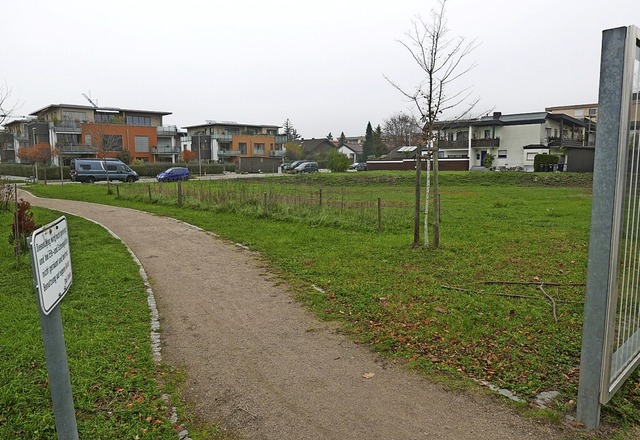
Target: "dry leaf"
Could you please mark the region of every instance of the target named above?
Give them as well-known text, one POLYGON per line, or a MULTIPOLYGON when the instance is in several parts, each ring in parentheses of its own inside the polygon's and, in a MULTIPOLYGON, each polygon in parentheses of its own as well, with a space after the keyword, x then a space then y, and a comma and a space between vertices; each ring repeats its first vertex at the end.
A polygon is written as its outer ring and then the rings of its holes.
POLYGON ((372 372, 368 372, 363 374, 362 373, 362 377, 366 379, 370 379, 374 377, 375 375, 376 374, 372 372))

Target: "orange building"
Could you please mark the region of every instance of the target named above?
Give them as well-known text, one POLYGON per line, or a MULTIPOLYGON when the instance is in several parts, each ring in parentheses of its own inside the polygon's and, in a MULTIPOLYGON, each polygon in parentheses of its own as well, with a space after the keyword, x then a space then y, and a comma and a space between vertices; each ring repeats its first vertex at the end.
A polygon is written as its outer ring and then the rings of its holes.
POLYGON ((60 158, 67 164, 72 158, 87 157, 120 157, 127 152, 131 160, 140 160, 146 162, 177 161, 180 151, 177 126, 166 127, 162 125, 162 117, 172 113, 169 112, 153 111, 64 104, 46 106, 30 114, 34 119, 27 122, 27 131, 32 145, 41 142, 47 142, 58 150, 60 158))

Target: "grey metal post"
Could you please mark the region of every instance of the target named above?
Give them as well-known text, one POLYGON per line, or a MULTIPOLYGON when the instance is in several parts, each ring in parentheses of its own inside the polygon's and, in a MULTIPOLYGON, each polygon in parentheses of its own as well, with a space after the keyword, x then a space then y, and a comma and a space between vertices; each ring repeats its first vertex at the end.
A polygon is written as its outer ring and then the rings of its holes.
MULTIPOLYGON (((39 313, 42 334, 53 407, 56 425, 56 430, 59 440, 78 440, 77 427, 66 352, 60 309, 59 305, 53 308, 49 315, 45 315, 42 309, 37 291, 38 287, 34 285, 39 313)), ((32 266, 34 270, 34 281, 36 278, 35 269, 36 265, 32 260, 32 266)), ((29 237, 29 246, 32 241, 29 237)))
POLYGON ((586 296, 584 314, 584 322, 577 407, 577 418, 589 428, 597 428, 600 420, 603 356, 607 324, 608 292, 613 251, 612 246, 612 234, 614 230, 614 221, 616 186, 618 175, 621 170, 618 168, 620 121, 620 111, 622 103, 622 86, 624 66, 624 51, 627 28, 615 28, 603 32, 600 74, 600 82, 598 112, 598 132, 594 163, 593 192, 586 296))

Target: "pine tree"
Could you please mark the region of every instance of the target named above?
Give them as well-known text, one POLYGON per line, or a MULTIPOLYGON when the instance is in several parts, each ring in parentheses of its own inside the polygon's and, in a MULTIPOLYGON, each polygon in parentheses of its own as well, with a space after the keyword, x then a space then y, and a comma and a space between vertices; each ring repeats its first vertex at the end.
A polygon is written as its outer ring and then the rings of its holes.
POLYGON ((373 134, 373 140, 375 156, 378 157, 382 156, 386 151, 386 147, 383 140, 383 136, 382 129, 380 125, 378 125, 375 130, 373 134))
POLYGON ((341 134, 339 138, 339 146, 345 146, 347 144, 347 140, 345 135, 344 132, 341 132, 341 134))
POLYGON ((370 122, 368 122, 366 129, 364 142, 363 147, 363 153, 365 161, 369 156, 375 156, 375 149, 373 131, 372 127, 370 122))

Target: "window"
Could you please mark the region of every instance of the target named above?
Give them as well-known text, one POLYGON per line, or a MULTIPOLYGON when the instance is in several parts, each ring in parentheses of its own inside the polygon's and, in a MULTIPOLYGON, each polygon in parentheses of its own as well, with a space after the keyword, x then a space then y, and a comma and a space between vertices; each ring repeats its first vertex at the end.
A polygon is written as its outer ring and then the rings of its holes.
POLYGON ((135 152, 138 153, 148 153, 149 151, 149 140, 147 136, 135 136, 135 152))
POLYGON ((118 114, 108 113, 95 113, 95 117, 94 118, 96 123, 114 123, 118 122, 121 123, 121 119, 118 114))
POLYGON ((247 154, 247 143, 239 143, 240 154, 245 155, 247 154))
POLYGON ((484 139, 490 139, 491 137, 491 130, 484 130, 484 139))
POLYGON ((86 134, 84 138, 85 140, 85 145, 92 145, 92 136, 90 134, 86 134))
POLYGON ((128 115, 126 118, 126 124, 128 125, 143 126, 151 126, 151 119, 150 117, 140 116, 134 116, 128 115))
POLYGON ((65 111, 63 111, 62 114, 63 120, 67 121, 82 121, 86 120, 86 116, 85 112, 65 111))
POLYGON ((575 117, 583 117, 584 115, 584 109, 576 109, 575 112, 575 117))
POLYGON ((498 150, 498 158, 502 159, 506 159, 507 157, 507 150, 498 150))
POLYGON ((103 150, 108 151, 122 151, 123 144, 121 135, 102 135, 102 146, 103 150))
POLYGON ((265 152, 265 143, 255 143, 254 146, 254 154, 264 154, 265 152))
POLYGON ((597 116, 597 108, 590 108, 589 111, 589 116, 593 117, 597 116))

